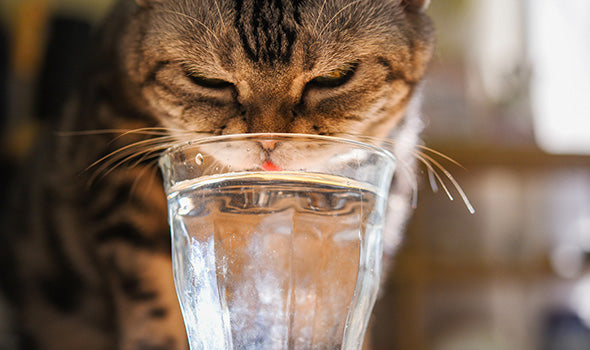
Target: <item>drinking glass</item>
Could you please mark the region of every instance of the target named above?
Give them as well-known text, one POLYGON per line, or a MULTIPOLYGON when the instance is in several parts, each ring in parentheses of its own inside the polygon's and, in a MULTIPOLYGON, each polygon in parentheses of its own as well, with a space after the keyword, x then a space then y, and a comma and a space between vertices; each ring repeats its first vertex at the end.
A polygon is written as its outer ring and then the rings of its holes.
POLYGON ((386 204, 395 162, 391 153, 376 146, 334 137, 297 134, 244 134, 203 138, 174 147, 164 152, 159 161, 167 197, 172 240, 172 253, 174 280, 191 349, 221 350, 234 349, 360 349, 379 285, 382 254, 381 234, 386 204))

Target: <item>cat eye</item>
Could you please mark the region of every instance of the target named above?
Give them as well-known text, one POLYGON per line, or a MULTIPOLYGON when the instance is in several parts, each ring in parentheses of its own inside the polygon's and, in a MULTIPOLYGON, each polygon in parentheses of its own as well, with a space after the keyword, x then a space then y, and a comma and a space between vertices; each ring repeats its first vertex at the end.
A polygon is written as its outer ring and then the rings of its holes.
POLYGON ((215 89, 223 89, 234 85, 230 82, 226 81, 222 79, 214 78, 210 78, 203 75, 199 73, 194 73, 186 71, 187 77, 195 84, 206 88, 215 89))
POLYGON ((356 70, 357 64, 353 63, 345 67, 339 68, 331 71, 327 73, 316 77, 309 82, 312 86, 321 87, 335 87, 340 86, 346 83, 352 76, 356 70))

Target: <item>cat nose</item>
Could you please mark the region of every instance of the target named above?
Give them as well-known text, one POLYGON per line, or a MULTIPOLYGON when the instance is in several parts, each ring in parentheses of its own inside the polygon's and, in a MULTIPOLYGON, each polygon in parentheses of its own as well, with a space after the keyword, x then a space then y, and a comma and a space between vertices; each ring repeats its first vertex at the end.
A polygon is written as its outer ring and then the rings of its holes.
POLYGON ((276 140, 261 140, 263 141, 258 141, 258 142, 263 150, 268 151, 272 151, 276 148, 278 141, 276 140))

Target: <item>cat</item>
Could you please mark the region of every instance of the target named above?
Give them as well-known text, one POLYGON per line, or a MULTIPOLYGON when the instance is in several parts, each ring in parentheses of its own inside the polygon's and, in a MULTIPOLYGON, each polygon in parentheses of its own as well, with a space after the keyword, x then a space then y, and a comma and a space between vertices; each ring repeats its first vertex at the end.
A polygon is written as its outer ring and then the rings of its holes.
POLYGON ((172 350, 188 348, 171 275, 169 231, 166 218, 166 203, 159 174, 153 161, 164 148, 184 140, 211 135, 264 132, 302 133, 378 140, 393 139, 392 148, 401 169, 394 179, 384 248, 387 255, 393 255, 409 212, 414 179, 414 148, 422 127, 419 114, 420 86, 434 50, 433 26, 426 12, 427 0, 118 0, 101 29, 86 74, 67 107, 58 129, 63 135, 49 135, 34 154, 38 164, 23 177, 20 212, 26 212, 26 219, 13 214, 15 225, 2 237, 2 295, 10 303, 19 349, 67 350, 72 349, 172 350))

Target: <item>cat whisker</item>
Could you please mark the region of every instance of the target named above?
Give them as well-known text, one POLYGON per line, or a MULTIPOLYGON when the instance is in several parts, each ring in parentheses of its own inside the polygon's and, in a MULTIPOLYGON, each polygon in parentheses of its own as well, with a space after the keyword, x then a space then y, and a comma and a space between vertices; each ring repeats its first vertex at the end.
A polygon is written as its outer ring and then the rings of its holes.
POLYGON ((167 132, 163 130, 162 131, 150 130, 147 129, 165 129, 163 128, 142 128, 140 129, 108 129, 92 130, 70 131, 62 131, 56 132, 57 136, 86 136, 95 135, 118 134, 124 133, 128 134, 131 133, 152 135, 161 134, 167 134, 167 132))
POLYGON ((445 159, 458 166, 464 170, 468 170, 464 167, 458 162, 452 158, 440 152, 428 147, 421 145, 416 145, 416 147, 432 153, 445 159))
POLYGON ((195 132, 178 129, 160 128, 141 128, 139 129, 132 129, 119 135, 109 142, 112 143, 121 138, 128 135, 133 134, 139 134, 155 136, 161 135, 164 136, 170 136, 171 132, 175 132, 175 136, 183 135, 181 136, 197 134, 199 133, 195 132), (162 131, 157 131, 156 129, 162 129, 162 131), (151 129, 154 129, 152 132, 151 129))
MULTIPOLYGON (((459 194, 468 210, 471 214, 475 214, 475 210, 462 188, 458 183, 455 178, 451 175, 449 171, 433 158, 421 152, 421 157, 423 157, 438 168, 453 185, 459 194)), ((444 184, 440 180, 439 183, 444 184)), ((444 185, 443 188, 447 188, 444 185)))
MULTIPOLYGON (((185 137, 188 136, 192 136, 199 133, 186 131, 183 135, 169 135, 152 138, 132 143, 116 150, 99 159, 88 167, 87 170, 101 163, 103 164, 96 170, 99 174, 115 163, 119 162, 112 168, 116 168, 120 165, 127 162, 132 159, 138 157, 138 160, 129 167, 133 168, 147 159, 151 158, 153 153, 159 152, 172 146, 192 140, 192 137, 185 137)), ((157 154, 153 156, 160 156, 157 154)))
POLYGON ((163 127, 142 127, 144 128, 130 129, 106 129, 90 130, 68 131, 62 131, 56 132, 57 136, 65 137, 78 136, 104 135, 111 134, 119 134, 114 140, 127 135, 134 134, 153 136, 164 136, 169 135, 172 133, 178 134, 182 134, 195 133, 195 132, 179 129, 175 129, 163 127))
POLYGON ((173 136, 160 136, 162 137, 152 138, 148 139, 129 144, 114 151, 102 157, 91 164, 85 169, 86 171, 92 168, 110 158, 114 158, 121 153, 132 148, 142 146, 147 146, 153 144, 157 144, 165 141, 177 139, 173 136))
MULTIPOLYGON (((452 158, 444 154, 429 147, 421 145, 415 145, 408 143, 410 146, 414 146, 418 149, 413 152, 414 156, 426 167, 430 186, 433 192, 437 192, 439 188, 438 182, 450 200, 454 200, 454 198, 439 172, 440 171, 451 183, 461 198, 467 209, 471 214, 475 213, 475 210, 461 186, 446 168, 432 156, 427 153, 429 153, 442 158, 463 169, 466 170, 461 164, 452 158)), ((386 147, 395 154, 395 145, 403 141, 351 134, 346 135, 357 140, 386 147)), ((414 177, 406 171, 408 180, 414 177)), ((402 160, 397 159, 399 163, 402 160)), ((404 167, 400 167, 402 170, 404 167)))
MULTIPOLYGON (((129 153, 125 156, 120 157, 111 159, 103 164, 100 168, 96 170, 88 182, 93 183, 98 177, 103 178, 107 176, 122 165, 137 157, 143 156, 147 153, 151 154, 142 161, 144 161, 152 157, 158 157, 158 155, 153 153, 166 149, 176 143, 163 143, 163 144, 150 147, 143 150, 136 151, 129 153)), ((135 167, 141 162, 139 162, 129 168, 135 167)))
MULTIPOLYGON (((401 174, 403 172, 403 176, 408 183, 411 188, 412 195, 411 200, 411 205, 413 209, 417 208, 418 196, 418 185, 415 177, 410 169, 413 167, 408 164, 402 159, 395 159, 400 164, 397 168, 401 174)), ((393 149, 395 142, 389 139, 386 139, 369 136, 353 134, 343 133, 336 133, 332 136, 336 136, 346 138, 352 138, 353 140, 372 144, 378 146, 387 146, 388 150, 393 153, 395 149, 393 149)))
MULTIPOLYGON (((134 164, 137 165, 146 159, 146 152, 149 154, 160 151, 174 145, 192 140, 197 135, 203 132, 180 130, 176 130, 180 134, 170 135, 164 134, 164 135, 135 142, 122 147, 102 157, 91 164, 84 170, 87 171, 101 164, 96 170, 95 174, 103 173, 106 169, 117 163, 113 168, 116 168, 120 165, 136 157, 143 156, 134 164)), ((143 133, 150 129, 160 129, 169 131, 174 129, 160 128, 143 128, 144 130, 140 129, 128 130, 125 134, 134 133, 143 133)), ((113 142, 124 135, 119 135, 113 142)))
POLYGON ((432 181, 434 180, 438 180, 447 196, 453 202, 454 198, 448 189, 444 182, 440 176, 436 171, 431 164, 432 159, 428 160, 428 156, 426 156, 420 152, 415 152, 414 154, 419 161, 426 166, 428 173, 430 178, 435 177, 430 181, 431 187, 434 192, 438 191, 438 186, 436 185, 436 181, 432 181), (435 187, 432 187, 433 183, 435 187))
POLYGON ((128 129, 124 134, 140 133, 147 132, 160 132, 169 134, 172 132, 177 132, 182 133, 186 132, 186 130, 180 129, 176 129, 164 127, 141 127, 143 128, 132 129, 128 129))
POLYGON ((161 148, 156 148, 148 149, 147 152, 137 159, 134 163, 130 165, 130 168, 133 168, 151 158, 158 157, 161 155, 159 154, 160 153, 156 154, 155 153, 168 148, 171 146, 184 142, 184 141, 180 142, 176 142, 165 144, 163 145, 167 147, 161 148))
POLYGON ((99 178, 103 178, 119 167, 135 158, 144 158, 129 167, 130 169, 145 161, 150 158, 155 158, 160 155, 155 152, 159 152, 173 146, 177 142, 164 142, 160 141, 160 143, 155 143, 143 145, 142 147, 137 147, 134 149, 129 149, 124 152, 120 152, 115 156, 105 161, 93 173, 89 180, 90 184, 99 178))
MULTIPOLYGON (((142 127, 144 128, 130 129, 113 129, 91 130, 80 131, 62 132, 57 134, 61 136, 82 136, 95 135, 120 134, 108 142, 111 144, 123 137, 129 135, 134 134, 152 136, 157 136, 126 145, 100 158, 88 166, 84 171, 87 171, 101 163, 107 167, 122 157, 123 157, 133 152, 123 152, 129 149, 136 148, 140 146, 148 146, 166 141, 175 140, 183 141, 178 136, 196 135, 200 133, 200 132, 191 131, 161 127, 142 127), (170 135, 171 132, 175 132, 174 136, 170 135), (112 159, 107 162, 104 161, 110 158, 112 159)), ((99 167, 98 172, 103 169, 99 167)))

